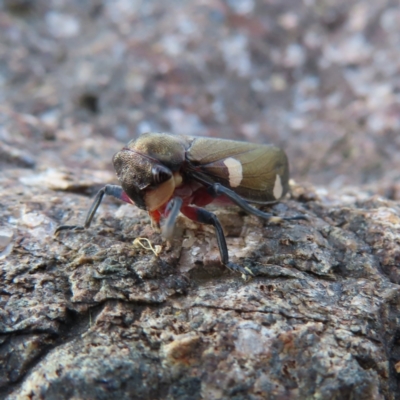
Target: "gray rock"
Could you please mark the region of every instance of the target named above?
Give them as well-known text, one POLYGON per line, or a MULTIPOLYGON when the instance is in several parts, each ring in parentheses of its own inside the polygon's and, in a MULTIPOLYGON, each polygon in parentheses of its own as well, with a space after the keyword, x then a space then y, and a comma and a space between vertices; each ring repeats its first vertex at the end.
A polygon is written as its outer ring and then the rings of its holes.
POLYGON ((389 1, 290 2, 232 1, 225 2, 133 1, 102 2, 6 0, 0 4, 0 399, 399 399, 400 348, 399 343, 400 226, 399 59, 399 6, 389 1), (292 196, 268 210, 280 215, 306 214, 310 220, 269 225, 234 208, 215 209, 226 232, 231 259, 254 270, 256 277, 247 283, 221 265, 213 230, 179 217, 174 241, 168 244, 150 227, 147 215, 135 207, 105 199, 89 231, 53 233, 58 224, 82 222, 95 192, 104 184, 117 183, 110 158, 127 141, 148 129, 272 143, 286 147, 293 176, 300 185, 293 184, 292 196), (136 238, 148 238, 154 246, 162 246, 159 256, 132 243, 136 238))

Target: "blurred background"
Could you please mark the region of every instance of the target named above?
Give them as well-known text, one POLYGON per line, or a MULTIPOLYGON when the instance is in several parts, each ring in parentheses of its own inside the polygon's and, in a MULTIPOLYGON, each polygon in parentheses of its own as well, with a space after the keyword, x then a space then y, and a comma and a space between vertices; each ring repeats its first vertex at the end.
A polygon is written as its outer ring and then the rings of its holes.
POLYGON ((111 156, 127 141, 146 131, 164 131, 173 133, 227 138, 260 143, 274 143, 284 147, 289 156, 293 178, 299 182, 310 182, 334 191, 346 187, 360 187, 393 199, 400 199, 400 8, 399 1, 313 0, 168 0, 0 0, 0 169, 21 167, 37 171, 53 168, 65 168, 69 171, 112 171, 111 156))

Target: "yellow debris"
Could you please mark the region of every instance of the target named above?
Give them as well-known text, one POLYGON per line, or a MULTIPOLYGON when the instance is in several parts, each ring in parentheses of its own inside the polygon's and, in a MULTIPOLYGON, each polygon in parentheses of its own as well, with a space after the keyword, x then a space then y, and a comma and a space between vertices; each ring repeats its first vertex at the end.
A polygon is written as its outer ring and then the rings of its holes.
POLYGON ((158 245, 153 246, 148 238, 136 238, 133 242, 134 245, 139 245, 146 250, 149 250, 153 252, 156 257, 158 257, 162 250, 162 246, 158 245), (143 241, 147 243, 148 246, 147 247, 144 243, 143 245, 143 241))

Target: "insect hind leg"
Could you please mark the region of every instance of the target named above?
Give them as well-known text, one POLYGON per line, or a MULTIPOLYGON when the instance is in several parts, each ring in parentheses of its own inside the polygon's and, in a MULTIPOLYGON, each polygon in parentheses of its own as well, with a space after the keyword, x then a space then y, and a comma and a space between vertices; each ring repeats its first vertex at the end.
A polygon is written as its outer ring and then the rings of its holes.
POLYGON ((272 222, 277 222, 291 220, 307 220, 306 216, 302 215, 298 215, 291 217, 277 217, 270 213, 266 213, 252 206, 245 200, 240 196, 233 191, 229 189, 218 183, 215 183, 207 188, 210 194, 216 197, 221 195, 225 195, 228 198, 234 203, 248 213, 264 219, 268 220, 272 222))

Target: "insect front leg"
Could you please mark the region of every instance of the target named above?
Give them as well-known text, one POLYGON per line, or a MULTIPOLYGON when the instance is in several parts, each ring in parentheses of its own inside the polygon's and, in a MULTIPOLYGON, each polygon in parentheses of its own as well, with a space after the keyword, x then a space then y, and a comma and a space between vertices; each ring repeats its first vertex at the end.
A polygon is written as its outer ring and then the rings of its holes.
POLYGON ((116 198, 126 202, 131 203, 131 201, 124 191, 123 191, 122 187, 115 185, 107 185, 99 190, 88 212, 84 225, 61 225, 56 229, 55 234, 57 234, 63 230, 83 230, 89 228, 91 224, 93 218, 95 214, 103 199, 104 195, 110 195, 116 198))
POLYGON ((216 215, 204 209, 190 206, 182 207, 181 212, 187 217, 192 220, 205 224, 214 226, 216 233, 219 250, 222 264, 231 270, 237 272, 241 273, 247 277, 254 276, 250 270, 229 261, 229 255, 224 233, 221 225, 216 215))
POLYGON ((272 214, 263 212, 257 208, 253 207, 245 200, 240 196, 233 191, 229 189, 218 183, 215 183, 207 188, 210 194, 216 197, 224 195, 230 199, 234 203, 248 213, 264 219, 269 220, 275 222, 279 222, 283 220, 308 220, 305 216, 301 215, 297 215, 292 217, 277 217, 272 214))
POLYGON ((183 201, 180 197, 176 197, 169 201, 169 202, 166 208, 165 213, 167 216, 167 218, 162 228, 162 236, 166 239, 168 240, 172 238, 176 219, 181 209, 183 201))

